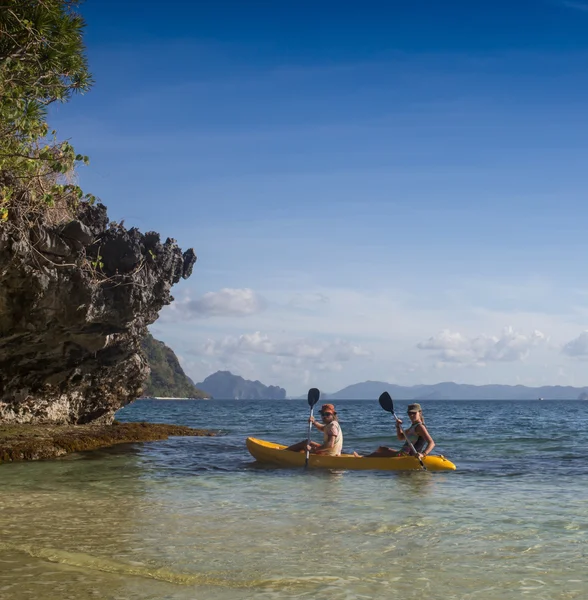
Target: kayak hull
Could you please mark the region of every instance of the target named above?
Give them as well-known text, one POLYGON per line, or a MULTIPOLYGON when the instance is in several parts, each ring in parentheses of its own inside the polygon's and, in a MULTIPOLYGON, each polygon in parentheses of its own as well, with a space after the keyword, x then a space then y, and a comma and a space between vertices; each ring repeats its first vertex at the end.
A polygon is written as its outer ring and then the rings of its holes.
MULTIPOLYGON (((309 467, 314 468, 349 470, 369 470, 400 471, 423 470, 417 458, 412 456, 390 457, 356 457, 350 454, 343 454, 339 456, 332 456, 309 454, 309 467)), ((305 453, 288 451, 284 445, 249 437, 246 441, 246 445, 249 452, 258 462, 285 467, 303 467, 305 463, 305 453)), ((428 471, 451 471, 456 470, 456 466, 443 456, 428 456, 422 459, 428 471)))

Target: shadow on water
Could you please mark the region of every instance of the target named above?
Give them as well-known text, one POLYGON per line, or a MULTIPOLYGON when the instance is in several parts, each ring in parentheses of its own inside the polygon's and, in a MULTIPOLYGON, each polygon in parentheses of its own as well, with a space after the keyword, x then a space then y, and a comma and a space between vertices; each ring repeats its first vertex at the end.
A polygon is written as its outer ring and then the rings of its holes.
POLYGON ((264 476, 294 479, 298 481, 306 479, 332 482, 336 480, 354 482, 364 480, 379 481, 378 485, 390 486, 410 497, 421 498, 434 491, 438 483, 445 481, 454 474, 434 473, 419 471, 387 471, 365 470, 361 471, 337 469, 306 469, 299 467, 280 467, 253 461, 245 465, 247 470, 264 476))

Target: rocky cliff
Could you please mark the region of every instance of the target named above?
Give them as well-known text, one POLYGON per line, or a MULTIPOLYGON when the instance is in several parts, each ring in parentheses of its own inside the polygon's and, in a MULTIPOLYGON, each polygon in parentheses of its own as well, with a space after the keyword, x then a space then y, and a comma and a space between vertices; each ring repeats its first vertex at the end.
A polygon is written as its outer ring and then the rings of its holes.
POLYGON ((146 357, 151 371, 143 387, 143 395, 147 397, 187 398, 196 399, 208 398, 209 394, 197 388, 184 372, 174 351, 161 341, 155 339, 151 334, 147 334, 141 343, 142 350, 146 357))
POLYGON ((82 202, 72 211, 63 214, 56 210, 33 219, 29 212, 20 219, 14 215, 9 223, 0 223, 0 422, 78 424, 93 422, 111 422, 115 411, 138 397, 149 371, 139 347, 149 324, 154 322, 161 308, 172 301, 170 289, 179 280, 190 276, 196 257, 192 249, 183 253, 172 238, 162 243, 156 232, 140 233, 137 229, 109 223, 105 206, 82 202))

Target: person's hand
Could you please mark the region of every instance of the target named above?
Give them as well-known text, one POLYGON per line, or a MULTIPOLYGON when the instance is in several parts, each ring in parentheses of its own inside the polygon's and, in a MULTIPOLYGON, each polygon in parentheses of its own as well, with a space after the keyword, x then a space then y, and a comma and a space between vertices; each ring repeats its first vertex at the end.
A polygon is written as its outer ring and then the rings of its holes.
POLYGON ((396 417, 396 424, 397 426, 401 426, 402 424, 402 420, 400 418, 396 417))
POLYGON ((417 457, 422 460, 423 459, 427 456, 421 453, 417 453, 417 457))
POLYGON ((309 443, 306 447, 306 450, 310 452, 312 449, 312 447, 309 443))
POLYGON ((309 418, 309 423, 313 424, 317 421, 316 420, 312 414, 309 418))

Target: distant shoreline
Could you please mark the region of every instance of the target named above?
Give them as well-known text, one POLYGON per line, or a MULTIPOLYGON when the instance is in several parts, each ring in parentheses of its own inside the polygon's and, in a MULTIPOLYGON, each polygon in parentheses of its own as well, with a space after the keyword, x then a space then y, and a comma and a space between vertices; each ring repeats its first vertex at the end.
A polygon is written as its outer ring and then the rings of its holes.
POLYGON ((162 400, 166 401, 175 400, 211 400, 214 398, 208 397, 203 398, 181 397, 142 397, 135 399, 138 400, 162 400))

